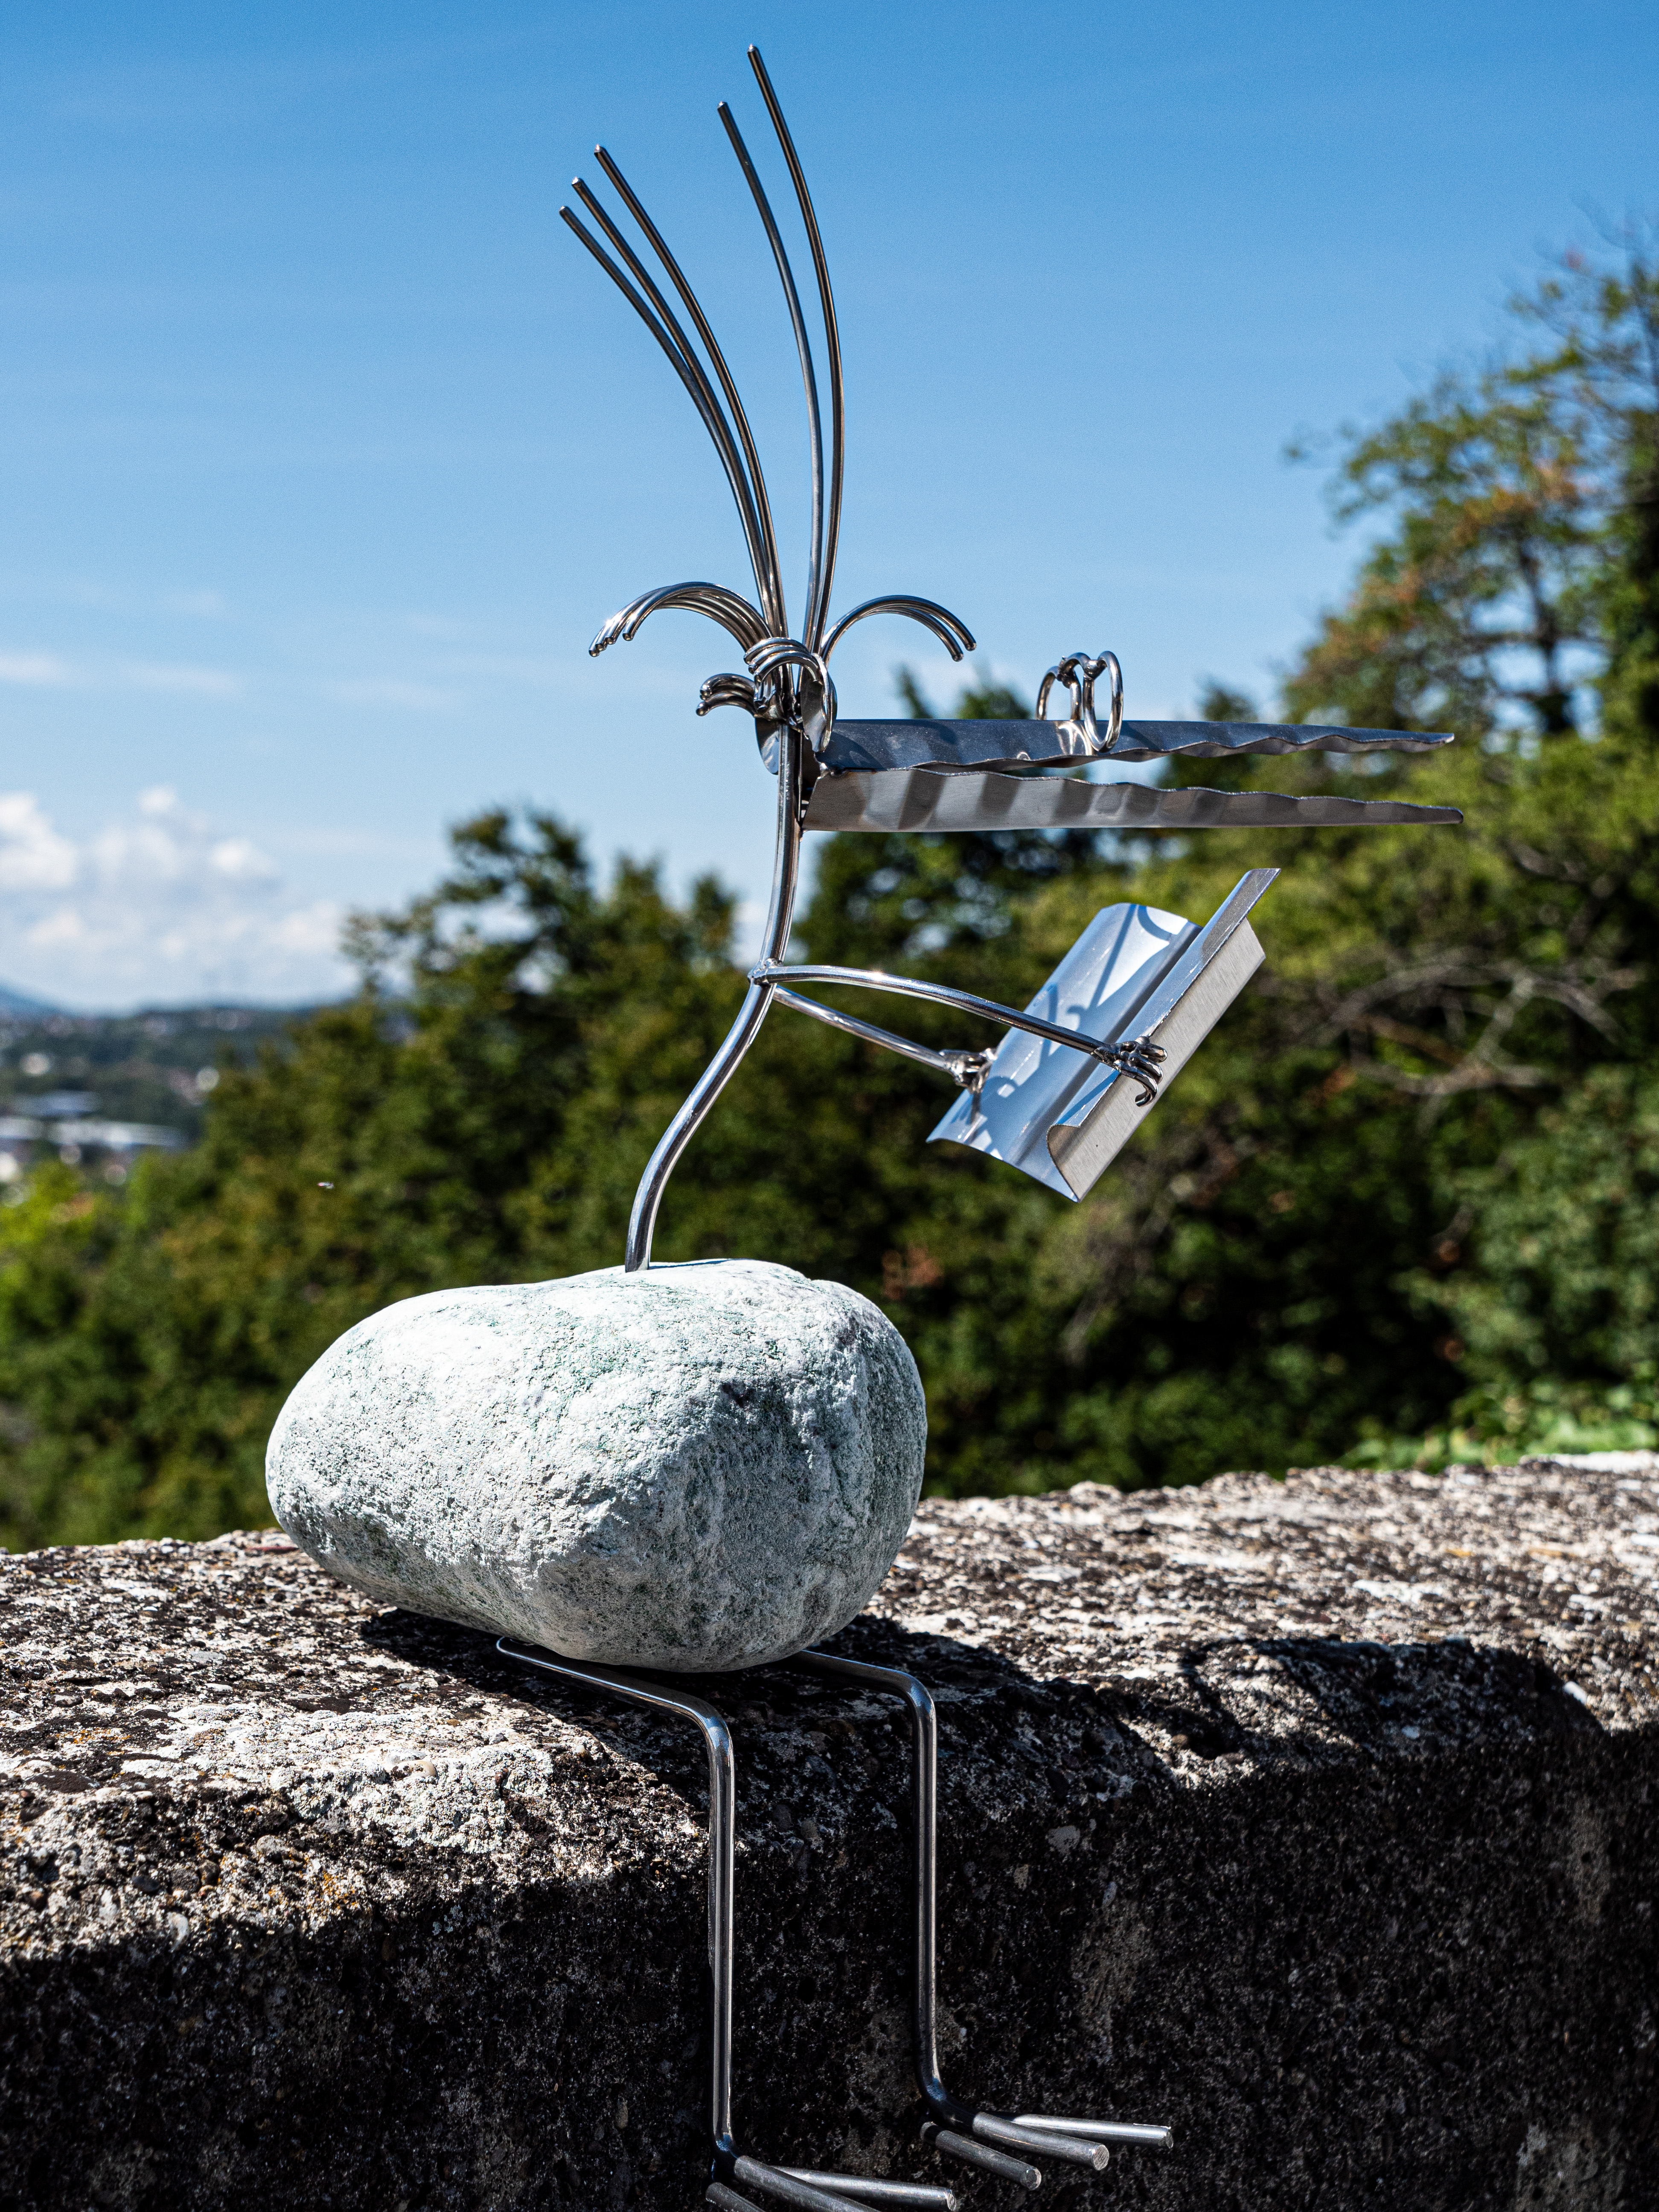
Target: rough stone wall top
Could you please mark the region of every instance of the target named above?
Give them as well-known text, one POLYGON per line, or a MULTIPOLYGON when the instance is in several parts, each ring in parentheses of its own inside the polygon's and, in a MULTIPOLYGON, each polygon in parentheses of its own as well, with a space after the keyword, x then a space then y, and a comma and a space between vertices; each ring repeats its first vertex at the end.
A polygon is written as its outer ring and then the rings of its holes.
MULTIPOLYGON (((1173 2156, 1115 2161, 1098 2203, 1176 2207, 1644 2209, 1659 2203, 1643 2152, 1659 2124, 1653 1910, 1659 1792, 1659 1474, 1537 1464, 1486 1474, 1225 1477, 1200 1490, 924 1504, 898 1564, 841 1648, 915 1668, 941 1702, 943 1997, 948 2080, 987 2103, 1173 2119, 1173 2156)), ((270 1534, 41 1553, 0 1560, 0 2206, 465 2208, 686 2206, 702 2130, 702 1770, 690 1736, 514 1672, 477 1632, 375 1607, 270 1534)), ((707 1682, 737 1727, 739 1798, 738 2126, 764 2154, 921 2173, 905 2041, 901 1833, 908 1756, 893 1709, 781 1668, 707 1682)))
MULTIPOLYGON (((1519 1724, 1505 1698, 1463 1688, 1491 1667, 1515 1683, 1523 1659, 1557 1702, 1565 1696, 1608 1729, 1651 1724, 1659 1711, 1659 1461, 1620 1454, 1607 1469, 1540 1460, 1516 1468, 1364 1474, 1341 1469, 1223 1477, 1200 1487, 1125 1494, 1087 1484, 1033 1500, 927 1501, 876 1603, 907 1628, 993 1648, 1036 1676, 1073 1674, 1155 1701, 1230 1682, 1245 1697, 1232 1731, 1240 1757, 1260 1761, 1340 1740, 1410 1757, 1519 1724), (1353 1694, 1349 1686, 1388 1653, 1401 1682, 1395 1693, 1353 1694)), ((1206 1754, 1196 1743, 1183 1771, 1194 1777, 1206 1754)))
MULTIPOLYGON (((927 1501, 870 1613, 927 1640, 948 1663, 966 1646, 1009 1661, 1028 1678, 1066 1677, 1120 1689, 1147 1705, 1147 1741, 1174 1776, 1200 1781, 1206 1752, 1160 1729, 1156 1712, 1218 1671, 1261 1683, 1265 1701, 1237 1747, 1254 1763, 1298 1753, 1325 1733, 1329 1692, 1310 1698, 1305 1678, 1322 1644, 1340 1684, 1346 1650, 1433 1666, 1414 1722, 1404 1697, 1360 1701, 1338 1730, 1342 1740, 1421 1757, 1437 1738, 1473 1738, 1515 1721, 1506 1706, 1458 1694, 1459 1643, 1540 1662, 1562 1697, 1613 1729, 1659 1717, 1659 1480, 1536 1462, 1519 1469, 1369 1475, 1336 1469, 1220 1478, 1200 1488, 1123 1493, 1089 1485, 1036 1498, 927 1501)), ((0 1720, 0 1784, 50 1797, 159 1784, 348 1790, 364 1814, 413 1834, 432 1753, 499 1774, 537 1741, 540 1784, 580 1790, 589 1731, 542 1730, 540 1713, 457 1695, 399 1658, 375 1620, 403 1620, 332 1583, 274 1530, 191 1545, 163 1540, 0 1558, 7 1698, 0 1720)))

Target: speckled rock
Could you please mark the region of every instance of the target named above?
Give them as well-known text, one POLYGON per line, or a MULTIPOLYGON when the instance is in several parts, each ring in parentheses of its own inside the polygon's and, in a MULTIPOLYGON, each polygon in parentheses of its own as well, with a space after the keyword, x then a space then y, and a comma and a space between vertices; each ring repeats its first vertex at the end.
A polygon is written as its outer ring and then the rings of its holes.
POLYGON ((721 1671, 777 1660, 836 1631, 872 1596, 902 1543, 921 1492, 927 1428, 923 1390, 908 1347, 879 1309, 851 1290, 765 1262, 725 1261, 434 1293, 395 1304, 353 1328, 301 1378, 279 1416, 267 1452, 267 1488, 279 1522, 325 1569, 382 1601, 517 1636, 573 1657, 673 1670, 721 1671))
MULTIPOLYGON (((1173 2153, 1118 2155, 1097 2184, 1052 2172, 1036 2203, 1102 2212, 1654 2212, 1659 2191, 1659 1468, 1541 1466, 1449 1474, 1236 1476, 1182 1492, 924 1503, 895 1570, 839 1648, 915 1668, 940 1705, 941 2046, 947 2084, 995 2109, 1085 2111, 1174 2123, 1173 2153)), ((702 2201, 705 1765, 692 1733, 511 1668, 486 1634, 374 1605, 273 1534, 0 1557, 0 2205, 7 2212, 689 2212, 702 2201)), ((953 2181, 968 2212, 1012 2212, 1018 2192, 963 2178, 922 2152, 906 2045, 905 1732, 893 1704, 781 1666, 700 1683, 732 1720, 738 1759, 736 2124, 744 2146, 789 2163, 953 2181)))

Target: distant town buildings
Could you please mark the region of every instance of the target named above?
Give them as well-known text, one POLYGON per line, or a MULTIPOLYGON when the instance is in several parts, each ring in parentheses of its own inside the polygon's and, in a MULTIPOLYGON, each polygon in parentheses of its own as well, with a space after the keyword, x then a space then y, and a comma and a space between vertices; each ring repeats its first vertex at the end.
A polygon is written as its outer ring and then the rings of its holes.
POLYGON ((120 1184, 140 1152, 183 1150, 200 1139, 204 1110, 228 1069, 250 1064, 261 1048, 282 1047, 301 1009, 234 1006, 149 1008, 130 1015, 74 1015, 33 1005, 0 987, 0 1076, 11 1096, 0 1098, 0 1194, 13 1204, 23 1198, 33 1170, 58 1161, 86 1176, 120 1184))
POLYGON ((102 1164, 111 1181, 122 1181, 135 1153, 145 1149, 182 1149, 187 1140, 179 1131, 156 1124, 96 1118, 95 1110, 100 1102, 94 1093, 61 1091, 12 1102, 13 1112, 0 1116, 0 1184, 15 1183, 33 1164, 54 1156, 65 1165, 102 1164), (25 1114, 15 1109, 24 1104, 31 1109, 25 1114))

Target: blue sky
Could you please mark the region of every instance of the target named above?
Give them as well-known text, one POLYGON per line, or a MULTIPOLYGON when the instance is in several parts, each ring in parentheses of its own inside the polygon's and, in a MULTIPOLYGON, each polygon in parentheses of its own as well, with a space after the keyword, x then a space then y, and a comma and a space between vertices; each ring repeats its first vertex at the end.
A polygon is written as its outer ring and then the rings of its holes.
MULTIPOLYGON (((690 575, 745 583, 736 520, 702 430, 665 362, 556 216, 602 137, 663 224, 712 312, 750 404, 797 577, 805 527, 804 440, 787 324, 755 217, 713 110, 726 96, 757 146, 765 129, 743 49, 761 43, 807 163, 836 277, 849 380, 849 468, 838 602, 911 589, 954 606, 981 637, 984 665, 1027 687, 1066 647, 1113 646, 1134 713, 1179 713, 1212 672, 1264 696, 1354 557, 1328 528, 1317 474, 1280 459, 1293 432, 1376 417, 1445 359, 1492 343, 1507 291, 1589 225, 1582 206, 1653 209, 1659 16, 1650 5, 1097 6, 510 5, 52 6, 13 2, 0 51, 0 981, 80 1007, 232 994, 290 1000, 341 987, 333 945, 343 910, 403 898, 441 867, 446 824, 493 800, 532 800, 580 825, 596 856, 658 854, 675 885, 712 866, 752 900, 765 890, 771 790, 738 715, 693 716, 697 682, 733 658, 723 633, 673 615, 595 663, 585 646, 604 616, 647 586, 690 575)), ((837 656, 843 712, 884 712, 901 657, 943 698, 951 683, 923 633, 871 623, 837 656)))

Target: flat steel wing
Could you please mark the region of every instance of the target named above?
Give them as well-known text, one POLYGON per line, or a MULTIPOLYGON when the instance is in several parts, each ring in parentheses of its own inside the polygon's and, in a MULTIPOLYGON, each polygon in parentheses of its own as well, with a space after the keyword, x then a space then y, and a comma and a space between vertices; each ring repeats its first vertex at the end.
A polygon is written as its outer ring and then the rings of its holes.
POLYGON ((813 787, 802 824, 807 831, 935 832, 1083 829, 1188 830, 1206 828, 1273 828, 1455 824, 1464 818, 1458 809, 1319 794, 1304 796, 1200 788, 1169 789, 1138 783, 1096 783, 1071 776, 1025 776, 920 768, 821 775, 813 787))
POLYGON ((1325 726, 1125 720, 1109 745, 1094 743, 1079 720, 920 720, 838 721, 819 758, 823 769, 882 772, 922 766, 944 770, 1067 764, 1087 760, 1139 763, 1170 757, 1230 757, 1283 754, 1311 750, 1358 754, 1431 750, 1455 742, 1450 734, 1380 730, 1352 730, 1325 726))
MULTIPOLYGON (((1104 1044, 1147 1039, 1164 1052, 1159 1096, 1231 1005, 1265 957, 1247 916, 1279 872, 1263 868, 1246 874, 1206 925, 1141 905, 1119 904, 1099 912, 1030 1004, 1028 1014, 1104 1044)), ((954 1141, 1013 1166, 1066 1197, 1082 1199, 1152 1106, 1137 1079, 1048 1040, 1011 1030, 1000 1045, 977 1095, 964 1091, 931 1133, 929 1141, 954 1141)))

